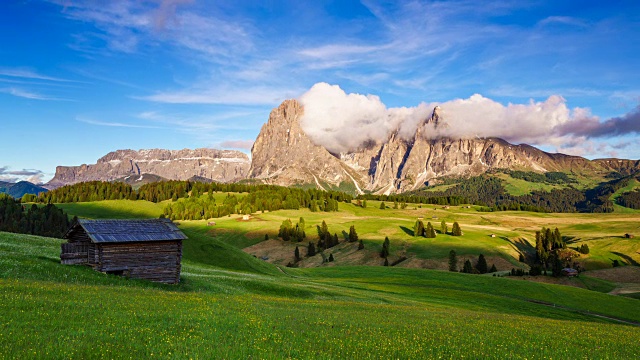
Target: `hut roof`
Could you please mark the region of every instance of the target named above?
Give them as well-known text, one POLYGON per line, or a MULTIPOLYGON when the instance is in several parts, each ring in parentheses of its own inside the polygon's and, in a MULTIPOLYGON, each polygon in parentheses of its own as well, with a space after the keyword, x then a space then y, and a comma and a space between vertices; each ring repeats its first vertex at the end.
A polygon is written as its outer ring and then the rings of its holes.
POLYGON ((170 219, 144 219, 122 220, 92 220, 80 219, 65 235, 66 238, 79 227, 82 227, 93 243, 117 243, 183 240, 187 238, 170 219))

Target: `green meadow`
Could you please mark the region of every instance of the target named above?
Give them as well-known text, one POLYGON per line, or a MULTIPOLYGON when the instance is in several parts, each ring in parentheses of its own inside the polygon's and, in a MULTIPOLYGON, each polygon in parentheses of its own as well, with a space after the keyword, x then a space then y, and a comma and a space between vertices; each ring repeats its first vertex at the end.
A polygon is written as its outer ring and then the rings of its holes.
MULTIPOLYGON (((189 239, 184 242, 181 284, 165 285, 102 274, 82 266, 65 266, 58 264, 61 240, 0 232, 0 358, 259 358, 263 359, 328 358, 637 358, 640 354, 640 314, 636 292, 625 297, 606 294, 618 286, 615 282, 589 276, 588 272, 573 281, 582 288, 541 283, 516 278, 454 273, 415 267, 445 268, 449 250, 455 249, 460 259, 474 259, 481 253, 500 265, 501 274, 513 267, 527 268, 517 260, 519 254, 531 255, 535 231, 543 226, 559 228, 571 247, 587 243, 592 251, 578 260, 591 269, 608 269, 615 258, 628 267, 640 262, 640 240, 622 238, 623 233, 640 231, 637 213, 589 214, 550 214, 519 212, 484 213, 465 206, 440 207, 409 204, 406 209, 380 208, 380 202, 369 200, 367 208, 341 203, 340 211, 332 213, 286 210, 254 214, 247 222, 239 214, 207 221, 177 221, 189 239), (323 264, 310 258, 303 260, 301 268, 287 268, 251 255, 249 250, 263 245, 266 236, 293 259, 293 249, 317 238, 314 227, 324 221, 340 237, 354 224, 368 256, 353 258, 354 250, 346 243, 326 251, 334 254, 335 262, 323 264), (454 221, 459 222, 465 235, 458 237, 439 233, 435 239, 415 238, 411 232, 417 217, 439 229, 442 219, 451 227, 454 221), (280 225, 286 218, 295 222, 304 217, 309 239, 297 244, 275 239, 280 225), (385 237, 391 240, 391 258, 409 258, 393 267, 383 267, 377 254, 385 237)), ((166 205, 140 201, 119 200, 59 205, 69 214, 87 218, 156 218, 166 205)))

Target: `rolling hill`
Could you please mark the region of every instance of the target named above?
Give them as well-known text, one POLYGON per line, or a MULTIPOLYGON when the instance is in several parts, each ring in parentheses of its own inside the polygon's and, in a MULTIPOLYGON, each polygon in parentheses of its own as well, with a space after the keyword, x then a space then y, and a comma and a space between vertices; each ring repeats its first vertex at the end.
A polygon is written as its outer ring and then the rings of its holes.
POLYGON ((11 196, 15 198, 20 198, 26 194, 32 194, 37 195, 43 192, 49 191, 45 188, 26 181, 20 181, 15 183, 5 182, 0 182, 0 193, 6 193, 11 196))

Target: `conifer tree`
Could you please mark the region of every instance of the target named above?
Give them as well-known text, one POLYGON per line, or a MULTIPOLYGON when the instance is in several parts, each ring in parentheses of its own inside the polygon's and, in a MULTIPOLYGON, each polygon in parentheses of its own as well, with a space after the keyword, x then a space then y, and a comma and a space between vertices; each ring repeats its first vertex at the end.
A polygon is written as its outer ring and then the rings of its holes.
POLYGON ((314 242, 309 242, 308 249, 308 253, 306 254, 310 257, 316 255, 316 251, 315 246, 313 243, 314 242))
POLYGON ((460 236, 462 235, 462 231, 458 223, 456 222, 453 223, 452 234, 454 236, 460 236))
POLYGON ((364 245, 362 240, 360 239, 359 241, 358 250, 360 250, 364 249, 364 245))
POLYGON ((349 231, 349 237, 348 235, 349 242, 357 242, 358 240, 358 236, 354 225, 351 225, 349 231))
POLYGON ((424 225, 422 221, 423 220, 418 219, 415 224, 414 227, 413 232, 414 230, 414 236, 423 236, 425 231, 424 230, 424 225))
POLYGON ((384 202, 381 202, 380 206, 379 208, 383 210, 387 207, 386 206, 384 202))
POLYGON ((441 234, 446 234, 448 232, 448 228, 446 223, 445 220, 442 220, 441 223, 441 234))
POLYGON ((464 273, 473 273, 473 268, 471 263, 470 260, 467 259, 464 263, 462 271, 464 273))
POLYGON ((298 261, 300 260, 300 255, 298 246, 297 245, 294 252, 295 260, 298 261))
POLYGON ((333 254, 330 254, 329 257, 329 262, 333 262, 334 260, 333 254))
POLYGON ((485 258, 483 254, 480 254, 476 265, 476 269, 482 274, 484 274, 488 272, 488 266, 485 258))
POLYGON ((458 263, 457 256, 455 250, 451 250, 449 254, 449 271, 456 272, 457 270, 457 261, 458 263))
POLYGON ((428 238, 435 238, 436 236, 435 230, 430 222, 428 222, 426 226, 425 232, 425 236, 428 238))
POLYGON ((389 250, 390 242, 388 238, 389 237, 385 237, 380 255, 381 257, 386 258, 387 258, 389 254, 389 250))
POLYGON ((493 273, 497 272, 497 268, 496 268, 495 264, 492 264, 492 266, 490 270, 489 269, 489 273, 493 273))

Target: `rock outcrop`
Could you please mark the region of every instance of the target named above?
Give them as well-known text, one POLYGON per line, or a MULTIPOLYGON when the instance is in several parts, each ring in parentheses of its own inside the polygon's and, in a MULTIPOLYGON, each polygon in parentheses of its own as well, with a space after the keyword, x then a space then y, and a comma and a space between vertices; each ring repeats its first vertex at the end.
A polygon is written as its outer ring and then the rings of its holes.
POLYGON ((288 100, 272 111, 267 123, 263 127, 252 149, 252 165, 249 176, 267 183, 283 185, 314 185, 320 188, 345 188, 348 184, 358 192, 367 191, 386 194, 403 192, 420 188, 444 176, 470 176, 482 174, 488 170, 497 168, 543 172, 552 171, 561 171, 586 174, 596 172, 606 173, 612 171, 636 171, 640 169, 640 161, 609 159, 591 161, 582 157, 548 153, 526 144, 514 145, 497 138, 452 139, 432 136, 437 128, 445 128, 449 126, 436 107, 430 117, 419 126, 413 138, 404 140, 396 131, 384 142, 369 142, 356 151, 337 155, 329 153, 325 148, 312 142, 300 126, 300 119, 304 110, 296 100, 288 100))
POLYGON ((132 150, 119 150, 109 153, 98 160, 96 164, 73 166, 57 166, 54 178, 46 184, 49 189, 69 184, 87 181, 110 181, 120 179, 127 176, 138 177, 144 174, 152 174, 170 180, 186 180, 195 177, 204 178, 219 182, 235 182, 246 178, 250 167, 250 161, 247 155, 238 151, 201 148, 193 150, 186 149, 180 150, 173 150, 153 149, 136 151, 132 150))
POLYGON ((268 122, 264 124, 252 148, 252 163, 248 176, 265 183, 282 185, 286 186, 311 184, 324 190, 347 186, 359 192, 359 184, 366 181, 323 147, 313 143, 302 129, 299 120, 303 113, 301 105, 295 100, 287 100, 271 112, 268 122))

